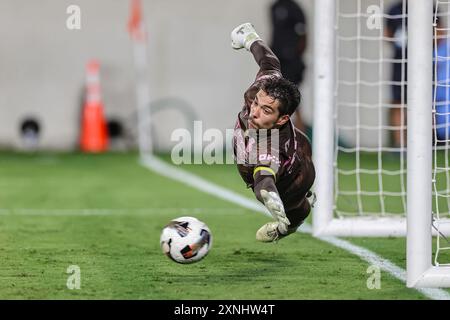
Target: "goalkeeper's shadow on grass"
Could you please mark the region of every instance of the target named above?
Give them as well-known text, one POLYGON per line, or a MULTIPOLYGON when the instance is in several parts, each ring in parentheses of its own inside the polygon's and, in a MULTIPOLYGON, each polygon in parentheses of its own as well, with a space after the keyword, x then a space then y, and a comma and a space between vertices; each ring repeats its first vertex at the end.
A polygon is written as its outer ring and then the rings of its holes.
POLYGON ((196 265, 196 270, 201 272, 192 273, 186 269, 181 278, 178 273, 174 279, 178 279, 183 282, 190 281, 198 283, 205 281, 203 285, 208 285, 214 283, 220 283, 225 282, 229 284, 246 283, 253 281, 257 278, 265 278, 277 275, 284 270, 298 267, 298 265, 281 254, 275 257, 265 255, 264 252, 256 252, 252 256, 246 253, 237 255, 232 254, 233 258, 229 255, 226 256, 227 263, 223 263, 222 259, 210 261, 202 261, 197 264, 192 264, 192 266, 196 265), (239 257, 237 260, 235 257, 239 257))
MULTIPOLYGON (((278 265, 289 266, 289 261, 286 257, 286 253, 278 253, 271 251, 273 250, 263 251, 249 250, 244 248, 240 248, 232 251, 230 261, 233 261, 236 257, 240 261, 247 263, 269 263, 271 266, 276 265, 279 267, 278 265)), ((278 244, 267 244, 267 246, 273 246, 278 244)), ((271 247, 267 249, 272 249, 271 247)))

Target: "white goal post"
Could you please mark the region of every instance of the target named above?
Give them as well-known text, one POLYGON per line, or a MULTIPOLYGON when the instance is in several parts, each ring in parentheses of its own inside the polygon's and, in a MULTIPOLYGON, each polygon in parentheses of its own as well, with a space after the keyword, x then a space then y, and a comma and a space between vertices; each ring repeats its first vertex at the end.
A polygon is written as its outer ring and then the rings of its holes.
POLYGON ((336 168, 335 153, 336 130, 334 121, 336 101, 336 57, 338 53, 336 49, 336 13, 338 0, 315 0, 314 35, 314 115, 313 138, 314 160, 317 172, 315 186, 315 190, 317 197, 317 202, 314 209, 313 218, 313 231, 316 236, 332 235, 337 236, 406 236, 406 219, 405 215, 391 216, 360 215, 353 217, 335 217, 336 204, 335 199, 335 172, 336 168))
MULTIPOLYGON (((401 62, 404 66, 401 85, 407 88, 407 123, 406 138, 397 150, 387 145, 385 132, 394 127, 384 124, 388 109, 396 107, 386 102, 387 91, 382 88, 392 85, 392 81, 386 80, 385 64, 391 62, 385 51, 387 40, 381 30, 375 35, 360 29, 364 18, 370 17, 371 13, 361 8, 378 2, 381 11, 374 13, 382 18, 390 18, 384 6, 394 2, 386 0, 354 0, 356 10, 352 12, 339 9, 340 0, 315 0, 314 21, 314 95, 313 151, 316 170, 315 189, 317 200, 313 213, 313 235, 318 236, 360 236, 369 237, 407 236, 407 286, 412 287, 450 287, 450 263, 441 263, 437 256, 450 249, 446 235, 450 234, 449 212, 450 195, 449 138, 441 147, 444 153, 445 165, 437 166, 437 145, 433 137, 436 97, 433 82, 434 73, 433 38, 436 27, 433 8, 435 4, 433 0, 409 1, 403 0, 404 9, 408 1, 408 8, 403 10, 402 15, 408 19, 408 24, 404 23, 407 39, 401 62), (342 35, 338 21, 351 18, 355 21, 353 26, 356 36, 342 35), (355 168, 340 168, 339 152, 352 153, 355 168), (356 124, 338 124, 337 119, 342 117, 336 109, 343 105, 347 107, 348 117, 356 119, 356 124), (349 146, 343 146, 339 140, 344 130, 353 130, 358 137, 349 146), (377 127, 360 122, 360 113, 368 110, 379 120, 377 127), (347 214, 346 209, 341 210, 338 202, 345 197, 355 202, 354 214, 347 214), (365 145, 360 135, 365 130, 376 136, 374 144, 365 145), (369 197, 376 198, 380 214, 366 209, 369 197), (363 78, 365 65, 371 65, 378 79, 363 78), (369 174, 373 173, 376 189, 364 188, 364 183, 369 174), (374 168, 365 168, 362 162, 373 150, 374 168), (352 85, 352 99, 341 98, 342 87, 352 85), (400 209, 390 211, 387 199, 396 196, 400 209), (378 60, 372 56, 364 56, 364 50, 371 46, 378 51, 378 60), (348 176, 354 176, 353 190, 343 190, 343 181, 352 181, 348 176), (369 92, 376 97, 374 101, 365 101, 366 87, 379 93, 369 92), (388 190, 392 176, 398 179, 398 190, 388 190), (437 187, 436 174, 440 169, 446 180, 437 187), (383 167, 392 163, 393 156, 401 167, 395 169, 383 167), (356 52, 355 56, 342 56, 350 48, 356 52), (345 68, 347 62, 354 63, 354 67, 345 68), (350 79, 346 78, 353 71, 356 77, 350 79), (440 200, 445 201, 445 208, 439 205, 440 200)), ((402 125, 401 130, 406 129, 406 121, 402 125)), ((439 1, 449 6, 449 1, 439 1)), ((445 85, 450 88, 450 79, 445 85)))
MULTIPOLYGON (((412 287, 450 287, 450 266, 446 265, 442 266, 438 263, 432 264, 432 218, 430 218, 432 209, 432 185, 437 181, 432 181, 432 134, 432 121, 427 121, 430 117, 429 101, 433 101, 433 94, 429 79, 433 79, 433 39, 430 35, 436 32, 431 28, 436 28, 433 17, 433 0, 409 2, 409 16, 410 22, 408 26, 409 39, 408 62, 408 72, 410 76, 408 80, 408 151, 408 183, 407 212, 407 286, 412 287)), ((447 233, 448 223, 443 222, 443 225, 439 227, 440 232, 447 233)), ((438 241, 442 238, 438 234, 438 241)))

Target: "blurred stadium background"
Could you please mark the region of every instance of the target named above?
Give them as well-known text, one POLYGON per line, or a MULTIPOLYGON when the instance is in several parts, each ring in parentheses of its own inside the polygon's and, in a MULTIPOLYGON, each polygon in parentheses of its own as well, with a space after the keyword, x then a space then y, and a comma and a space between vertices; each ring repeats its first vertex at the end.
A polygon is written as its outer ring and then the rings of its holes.
MULTIPOLYGON (((25 120, 31 118, 39 122, 41 133, 39 140, 39 148, 49 150, 76 150, 78 146, 81 107, 83 102, 85 81, 85 67, 89 60, 96 59, 100 62, 101 89, 107 118, 121 123, 126 133, 135 138, 136 105, 132 43, 127 28, 130 11, 129 1, 57 1, 47 0, 37 3, 24 0, 18 1, 5 0, 1 4, 1 37, 6 43, 0 59, 0 85, 2 89, 0 117, 0 147, 20 150, 23 145, 21 135, 21 126, 25 120), (70 30, 66 28, 66 21, 70 15, 66 13, 67 7, 74 4, 81 8, 81 30, 70 30)), ((191 1, 143 1, 143 13, 147 27, 148 37, 149 84, 151 100, 156 109, 154 119, 158 149, 166 151, 170 150, 170 133, 175 128, 190 127, 192 118, 204 121, 204 128, 232 128, 241 104, 244 90, 252 82, 257 66, 246 54, 238 54, 230 49, 230 27, 245 21, 252 21, 264 39, 270 39, 269 6, 272 1, 264 0, 213 2, 198 0, 191 1), (159 104, 164 104, 165 108, 157 109, 159 104)), ((305 111, 311 115, 310 82, 306 79, 304 91, 305 111)), ((312 1, 302 1, 302 5, 312 24, 312 1)), ((306 56, 309 62, 311 45, 306 56)), ((311 71, 308 67, 308 78, 311 71)))

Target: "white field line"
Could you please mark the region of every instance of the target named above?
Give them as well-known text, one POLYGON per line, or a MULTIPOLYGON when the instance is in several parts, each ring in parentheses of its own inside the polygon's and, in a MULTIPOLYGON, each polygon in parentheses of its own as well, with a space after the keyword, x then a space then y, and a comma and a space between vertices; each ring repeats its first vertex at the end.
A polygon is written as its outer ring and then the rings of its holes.
MULTIPOLYGON (((234 203, 246 208, 263 213, 270 216, 264 206, 255 200, 251 200, 232 191, 201 178, 182 169, 169 164, 151 155, 141 157, 140 162, 143 166, 158 174, 188 185, 211 195, 234 203)), ((335 246, 345 250, 357 256, 371 265, 377 266, 384 271, 406 284, 406 271, 388 260, 383 258, 367 249, 355 245, 345 240, 334 237, 328 236, 318 238, 335 246)), ((415 288, 421 293, 427 297, 434 300, 450 300, 450 294, 445 290, 433 288, 415 288)), ((304 224, 296 231, 300 232, 311 233, 311 225, 304 224)))
POLYGON ((243 214, 249 210, 242 208, 206 208, 208 207, 200 208, 184 208, 176 207, 172 208, 162 207, 149 207, 147 208, 125 208, 121 209, 113 208, 97 208, 99 209, 92 208, 70 209, 65 208, 57 209, 53 208, 49 209, 19 208, 12 209, 8 208, 0 208, 0 216, 104 216, 125 215, 129 216, 130 214, 134 215, 163 214, 161 215, 172 214, 177 215, 210 213, 219 214, 243 214))

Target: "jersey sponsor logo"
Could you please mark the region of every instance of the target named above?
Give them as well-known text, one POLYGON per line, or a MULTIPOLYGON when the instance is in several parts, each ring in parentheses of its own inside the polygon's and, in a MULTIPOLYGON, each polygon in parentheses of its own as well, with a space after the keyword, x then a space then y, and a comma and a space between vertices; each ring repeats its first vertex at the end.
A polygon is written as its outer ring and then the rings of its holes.
POLYGON ((279 159, 279 158, 274 155, 268 154, 260 154, 258 160, 262 163, 274 163, 278 165, 282 164, 281 163, 279 159))

